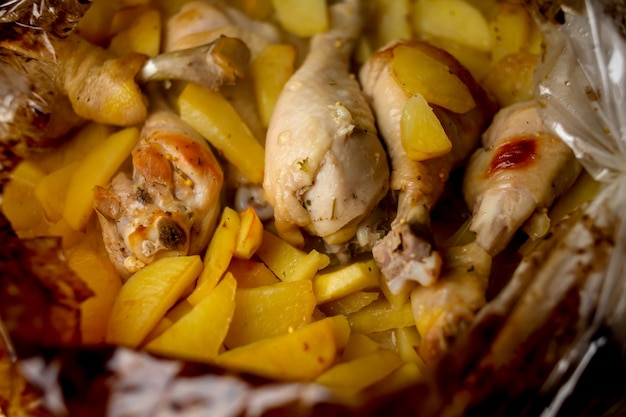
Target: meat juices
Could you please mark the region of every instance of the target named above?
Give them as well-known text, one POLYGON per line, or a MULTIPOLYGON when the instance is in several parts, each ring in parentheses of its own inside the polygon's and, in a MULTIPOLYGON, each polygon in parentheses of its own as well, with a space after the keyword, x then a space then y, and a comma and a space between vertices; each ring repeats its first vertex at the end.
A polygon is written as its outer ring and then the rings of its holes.
POLYGON ((476 242, 493 256, 499 253, 507 246, 514 234, 535 211, 548 208, 556 198, 571 186, 579 174, 581 167, 570 148, 557 137, 547 132, 533 102, 526 102, 513 105, 502 109, 495 117, 492 124, 483 135, 483 146, 473 154, 466 168, 463 186, 463 191, 468 207, 472 208, 473 215, 469 228, 476 233, 476 242))
POLYGON ((410 281, 416 281, 423 285, 432 285, 437 279, 443 262, 434 244, 430 229, 430 211, 441 195, 451 171, 466 159, 479 143, 481 133, 487 127, 496 107, 472 76, 459 62, 446 52, 428 44, 411 40, 407 45, 414 45, 424 52, 447 65, 450 69, 468 88, 477 106, 463 114, 458 114, 435 105, 431 106, 452 143, 452 150, 444 156, 422 161, 414 161, 409 158, 402 144, 401 131, 401 117, 403 108, 409 98, 392 74, 391 61, 393 50, 400 42, 389 45, 374 53, 361 69, 359 76, 365 93, 373 108, 381 135, 385 143, 392 164, 391 191, 397 193, 397 211, 389 233, 373 247, 373 255, 386 278, 392 291, 399 292, 410 281))
POLYGON ((277 229, 285 236, 285 232, 300 227, 332 244, 342 243, 354 237, 358 223, 371 212, 387 191, 389 175, 386 154, 378 138, 373 115, 354 76, 349 71, 350 58, 363 23, 357 1, 345 1, 331 6, 331 29, 311 38, 310 51, 302 65, 288 81, 277 103, 268 129, 266 141, 266 165, 264 185, 267 201, 273 206, 277 229))
POLYGON ((132 152, 133 178, 123 171, 113 178, 110 188, 97 187, 95 191, 95 207, 102 230, 104 243, 110 258, 121 276, 125 279, 149 263, 166 256, 198 254, 206 247, 214 229, 220 207, 219 196, 223 181, 222 169, 205 140, 173 113, 168 111, 158 111, 149 116, 141 133, 140 142, 132 152))

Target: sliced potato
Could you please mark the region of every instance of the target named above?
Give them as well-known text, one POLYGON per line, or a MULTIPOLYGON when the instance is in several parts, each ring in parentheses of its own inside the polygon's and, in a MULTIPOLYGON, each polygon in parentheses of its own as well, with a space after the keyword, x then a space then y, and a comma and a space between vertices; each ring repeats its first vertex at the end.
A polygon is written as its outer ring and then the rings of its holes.
POLYGON ((189 83, 180 94, 178 102, 181 118, 196 130, 218 150, 247 178, 254 183, 259 184, 263 182, 264 171, 265 151, 263 147, 255 137, 232 105, 219 92, 211 91, 197 84, 189 83))
POLYGON ((271 44, 264 49, 252 62, 251 70, 257 99, 257 103, 263 126, 267 128, 279 96, 282 91, 284 86, 295 70, 296 50, 295 46, 287 44, 271 44))
POLYGON ((84 231, 87 223, 93 212, 94 206, 94 195, 93 190, 96 185, 105 186, 122 164, 130 155, 132 150, 136 145, 139 139, 139 129, 132 127, 118 131, 99 144, 87 155, 81 161, 74 173, 69 185, 62 217, 70 226, 79 231, 84 231))
POLYGON ((248 206, 245 210, 239 212, 240 223, 235 242, 235 246, 233 252, 234 257, 245 259, 250 259, 252 256, 261 245, 263 237, 263 224, 252 206, 248 206))
POLYGON ((232 323, 225 341, 225 345, 230 348, 245 345, 259 340, 284 334, 299 328, 311 322, 316 303, 311 281, 306 279, 301 281, 282 282, 272 285, 239 289, 235 297, 236 307, 232 323))
POLYGON ((25 160, 18 164, 11 174, 11 179, 4 187, 2 194, 2 212, 10 223, 12 228, 20 238, 29 238, 46 235, 49 227, 45 212, 35 195, 35 188, 37 183, 45 177, 45 173, 35 164, 29 160, 25 160))
POLYGON ((233 258, 228 268, 228 272, 231 272, 237 280, 238 288, 252 288, 262 286, 275 284, 281 282, 265 264, 256 260, 233 258))
POLYGON ((419 367, 414 362, 406 362, 396 369, 387 376, 381 379, 368 389, 376 395, 383 395, 397 392, 415 384, 423 378, 423 374, 419 367))
POLYGON ((497 8, 495 14, 489 23, 492 37, 492 62, 497 63, 505 56, 525 50, 529 47, 530 36, 534 21, 522 3, 501 2, 497 8))
POLYGON ((204 266, 203 270, 198 280, 197 287, 194 293, 199 293, 190 295, 189 301, 194 304, 206 295, 206 291, 210 290, 215 287, 227 269, 233 255, 235 248, 240 225, 240 218, 238 213, 229 207, 225 207, 222 212, 222 215, 205 253, 203 260, 204 266), (204 292, 200 294, 202 286, 204 292))
POLYGON ((332 270, 317 274, 313 279, 313 287, 318 303, 323 303, 341 298, 350 294, 366 289, 371 289, 378 288, 380 280, 380 271, 374 260, 367 260, 352 263, 348 265, 335 268, 332 270))
POLYGON ((350 361, 337 364, 326 371, 318 377, 315 381, 323 385, 335 388, 342 389, 353 390, 357 392, 377 382, 391 373, 402 365, 402 360, 394 353, 385 349, 380 349, 370 353, 356 358, 350 361))
POLYGON ((73 162, 62 167, 57 170, 52 172, 41 179, 35 187, 34 193, 42 208, 44 209, 47 219, 52 222, 56 222, 61 219, 70 182, 74 173, 78 166, 79 162, 73 162))
POLYGON ((80 304, 81 322, 81 343, 89 345, 95 345, 104 343, 109 316, 116 298, 122 286, 122 281, 110 261, 93 250, 82 248, 76 248, 68 259, 68 265, 87 285, 95 294, 80 304))
POLYGON ((146 351, 166 355, 177 358, 207 362, 213 361, 222 347, 222 343, 229 329, 235 307, 236 280, 231 274, 227 274, 213 290, 208 293, 206 297, 184 314, 162 333, 145 346, 146 351))
POLYGON ((399 44, 393 48, 393 56, 391 60, 391 67, 393 75, 408 96, 412 96, 416 94, 421 94, 427 102, 440 106, 457 113, 465 113, 477 106, 467 86, 459 77, 452 73, 449 67, 439 60, 422 51, 417 44, 399 44))
POLYGON ((505 107, 515 103, 532 100, 534 96, 534 73, 540 56, 525 51, 521 51, 516 53, 505 56, 492 66, 491 70, 485 75, 481 83, 486 91, 493 97, 501 107, 505 107))
POLYGON ((341 361, 349 361, 358 357, 372 353, 380 349, 380 345, 375 341, 366 335, 359 333, 351 333, 345 348, 341 356, 341 361))
POLYGON ((191 256, 169 257, 160 259, 148 265, 130 277, 123 286, 115 300, 109 319, 105 340, 109 343, 133 348, 138 346, 181 296, 192 284, 198 276, 202 268, 202 262, 199 255, 191 256))
POLYGON ((312 279, 319 270, 328 266, 330 262, 330 258, 326 255, 314 250, 307 253, 291 245, 274 234, 266 230, 264 230, 262 243, 256 253, 259 257, 270 269, 277 277, 283 281, 292 281, 304 279, 312 279))
POLYGON ((415 94, 406 102, 402 112, 401 121, 401 136, 402 144, 407 155, 411 160, 420 161, 430 159, 444 155, 452 150, 452 144, 445 131, 440 121, 431 108, 428 103, 421 94, 415 94))
POLYGON ((405 304, 401 309, 394 309, 387 300, 382 299, 376 301, 356 312, 347 316, 351 328, 353 332, 368 334, 415 325, 415 321, 410 303, 405 304))
POLYGON ((380 297, 380 293, 376 291, 358 291, 342 298, 332 301, 320 305, 320 309, 326 314, 330 316, 337 315, 348 315, 356 312, 375 301, 380 297))
POLYGON ((337 339, 338 328, 336 322, 333 318, 326 318, 303 327, 288 334, 262 340, 224 352, 216 358, 216 364, 235 370, 243 371, 278 380, 306 381, 311 380, 333 365, 338 355, 340 345, 337 339))
POLYGON ((375 0, 377 28, 377 48, 399 39, 410 39, 412 36, 412 30, 409 18, 411 11, 411 5, 409 0, 375 0))
POLYGON ((272 0, 278 21, 285 30, 295 35, 302 37, 309 37, 327 30, 329 26, 328 9, 326 0, 272 0))
POLYGON ((35 153, 28 158, 47 173, 55 171, 73 162, 81 160, 87 156, 92 150, 107 139, 111 135, 115 132, 114 126, 93 122, 88 122, 62 144, 47 152, 39 153, 35 153))
POLYGON ((415 0, 413 11, 413 26, 416 32, 427 38, 431 36, 443 38, 483 51, 489 51, 492 46, 490 29, 486 18, 481 11, 465 0, 415 0))
POLYGON ((155 56, 160 52, 161 46, 161 39, 162 25, 160 12, 154 8, 145 8, 132 22, 130 26, 116 34, 112 39, 108 49, 121 56, 130 52, 135 52, 151 56, 155 56))

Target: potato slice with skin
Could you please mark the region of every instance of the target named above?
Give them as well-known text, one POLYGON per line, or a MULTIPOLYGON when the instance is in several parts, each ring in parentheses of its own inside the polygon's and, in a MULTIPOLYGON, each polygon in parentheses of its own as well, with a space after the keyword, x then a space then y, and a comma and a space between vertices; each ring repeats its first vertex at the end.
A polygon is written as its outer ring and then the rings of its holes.
POLYGON ((474 108, 476 104, 468 87, 458 76, 451 72, 449 67, 439 60, 420 50, 420 44, 399 44, 393 48, 393 56, 390 63, 393 76, 408 96, 420 93, 428 103, 434 104, 460 114, 465 113, 474 108))
POLYGON ((317 274, 313 279, 313 287, 318 303, 322 303, 338 299, 361 290, 367 289, 378 288, 380 281, 380 271, 374 260, 367 260, 352 263, 348 265, 339 267, 332 270, 317 274))
POLYGON ((227 273, 217 286, 203 299, 189 311, 184 314, 162 333, 144 346, 147 351, 177 358, 207 362, 211 362, 217 356, 230 325, 235 307, 236 280, 232 275, 227 273))
POLYGON ((327 30, 329 26, 328 9, 326 0, 272 0, 278 21, 285 30, 295 35, 302 37, 309 37, 327 30))
POLYGON ((519 52, 526 49, 529 45, 531 30, 534 24, 531 16, 522 3, 518 4, 506 2, 502 2, 498 6, 494 15, 490 22, 490 27, 493 47, 491 59, 493 63, 497 63, 505 56, 519 52))
POLYGON ((96 147, 87 155, 81 161, 73 175, 69 185, 62 217, 70 226, 79 231, 83 231, 93 212, 94 204, 94 195, 93 190, 96 185, 105 186, 122 164, 129 156, 139 139, 139 132, 138 128, 130 127, 114 133, 96 147))
POLYGON ((452 150, 452 144, 439 120, 426 100, 419 94, 414 94, 405 104, 401 118, 401 136, 402 144, 407 155, 411 160, 420 161, 430 159, 444 155, 452 150))
POLYGON ((326 318, 303 327, 288 334, 266 339, 227 351, 219 355, 215 362, 219 365, 235 370, 247 372, 278 380, 297 381, 306 381, 314 379, 333 364, 337 357, 340 345, 337 339, 337 324, 334 318, 326 318))
POLYGON ((284 86, 295 70, 296 50, 293 45, 285 44, 273 44, 268 46, 252 61, 251 70, 257 99, 257 103, 263 126, 267 128, 277 100, 284 86))
POLYGON ((414 3, 413 14, 413 26, 418 34, 445 38, 482 51, 489 51, 491 47, 491 35, 486 17, 476 8, 465 0, 418 0, 414 3))
POLYGON ((202 262, 199 254, 190 256, 168 257, 160 259, 148 265, 130 277, 123 286, 116 299, 110 315, 105 340, 109 343, 134 348, 138 346, 181 296, 192 284, 202 269, 202 262))
POLYGON ((302 327, 312 321, 312 314, 316 306, 316 301, 313 291, 311 280, 299 280, 301 281, 281 282, 273 285, 250 288, 239 289, 235 297, 236 307, 232 322, 224 343, 227 347, 232 348, 248 344, 259 340, 284 334, 302 327))
POLYGON ((219 151, 252 183, 261 184, 263 180, 264 172, 265 149, 254 136, 241 117, 230 103, 218 92, 211 91, 197 84, 188 83, 180 95, 178 101, 181 118, 195 129, 219 151))
POLYGON ((501 107, 506 107, 513 104, 522 102, 532 100, 534 96, 534 73, 540 56, 527 52, 522 51, 504 57, 492 66, 490 71, 484 76, 481 83, 486 91, 494 98, 501 107))
POLYGON ((240 224, 236 238, 233 256, 244 259, 250 259, 252 256, 261 245, 263 236, 263 224, 252 206, 248 206, 245 210, 239 212, 240 224))

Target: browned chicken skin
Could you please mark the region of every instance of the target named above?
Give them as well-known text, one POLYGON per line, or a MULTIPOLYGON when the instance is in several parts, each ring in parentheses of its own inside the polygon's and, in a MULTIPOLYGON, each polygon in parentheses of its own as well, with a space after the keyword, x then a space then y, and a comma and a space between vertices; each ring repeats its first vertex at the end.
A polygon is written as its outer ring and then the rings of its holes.
POLYGON ((392 166, 391 181, 391 190, 398 193, 397 213, 391 224, 391 231, 373 247, 373 253, 393 291, 400 291, 407 281, 416 281, 423 285, 431 285, 436 281, 441 267, 441 258, 434 245, 430 230, 429 213, 442 193, 450 172, 469 156, 478 144, 481 134, 494 113, 494 105, 468 71, 450 55, 444 51, 425 43, 411 41, 410 44, 447 65, 468 87, 476 103, 476 107, 464 114, 457 114, 435 105, 431 105, 452 143, 452 150, 443 156, 419 162, 410 159, 405 152, 401 139, 400 120, 403 107, 409 98, 391 73, 390 62, 397 42, 374 53, 362 68, 359 74, 363 88, 375 112, 380 133, 385 142, 392 166))
POLYGON ((175 114, 168 111, 157 111, 149 117, 142 131, 140 142, 132 153, 133 173, 132 178, 123 172, 117 175, 109 188, 97 187, 96 192, 95 206, 102 229, 105 246, 119 273, 125 278, 156 259, 167 256, 198 254, 206 246, 214 228, 220 206, 219 197, 223 180, 222 170, 207 143, 175 114))

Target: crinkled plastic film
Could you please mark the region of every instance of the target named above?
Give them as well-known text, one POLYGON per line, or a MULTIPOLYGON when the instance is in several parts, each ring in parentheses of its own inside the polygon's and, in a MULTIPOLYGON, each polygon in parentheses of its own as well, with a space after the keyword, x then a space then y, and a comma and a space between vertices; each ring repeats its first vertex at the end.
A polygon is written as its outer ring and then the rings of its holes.
POLYGON ((603 183, 603 187, 591 205, 586 209, 584 218, 592 221, 594 226, 600 225, 609 217, 614 216, 613 248, 602 277, 595 282, 587 284, 582 291, 583 298, 595 299, 588 311, 581 311, 581 315, 589 324, 577 337, 570 350, 553 372, 547 383, 559 383, 560 389, 551 406, 544 412, 543 416, 556 415, 562 401, 573 389, 581 373, 598 348, 605 340, 593 337, 601 327, 608 327, 617 341, 626 351, 626 273, 626 213, 624 209, 626 205, 626 40, 619 24, 613 18, 622 18, 619 5, 624 2, 586 0, 582 11, 563 7, 564 24, 542 22, 547 51, 538 68, 536 76, 536 95, 544 122, 571 147, 587 171, 597 180, 603 183))

